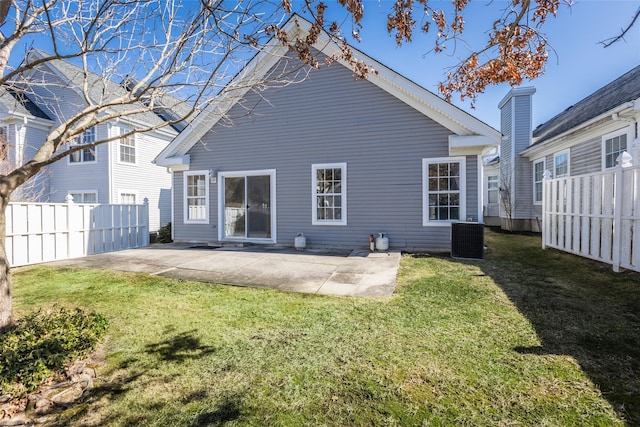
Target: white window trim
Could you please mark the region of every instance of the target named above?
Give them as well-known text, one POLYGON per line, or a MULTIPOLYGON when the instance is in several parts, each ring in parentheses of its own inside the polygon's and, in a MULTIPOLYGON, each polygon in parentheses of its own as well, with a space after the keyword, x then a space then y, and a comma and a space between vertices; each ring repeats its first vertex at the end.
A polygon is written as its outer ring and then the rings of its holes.
POLYGON ((117 195, 118 193, 118 203, 120 204, 124 204, 122 201, 122 194, 132 194, 135 196, 135 200, 136 200, 135 204, 142 204, 140 199, 139 198, 139 194, 138 190, 123 189, 119 189, 117 195))
POLYGON ((183 172, 183 203, 184 207, 183 212, 183 224, 209 224, 209 212, 210 204, 209 183, 210 179, 208 170, 198 170, 194 171, 187 171, 183 172), (188 219, 188 213, 187 190, 188 176, 196 176, 199 175, 205 175, 205 219, 188 219))
POLYGON ((498 192, 498 200, 499 198, 499 173, 495 173, 491 173, 486 175, 486 196, 485 194, 486 199, 486 203, 487 205, 492 204, 498 204, 499 202, 500 201, 491 203, 489 201, 489 191, 492 191, 489 187, 490 178, 496 178, 496 181, 497 187, 493 190, 498 192))
MULTIPOLYGON (((90 165, 98 163, 98 146, 88 147, 94 149, 94 160, 90 161, 84 161, 84 160, 77 162, 72 162, 71 159, 72 154, 67 155, 67 163, 74 166, 81 165, 90 165)), ((82 145, 87 145, 85 144, 75 144, 73 140, 68 142, 69 148, 82 145)), ((94 126, 93 130, 94 134, 94 143, 97 139, 97 130, 94 126)), ((83 150, 78 150, 81 151, 83 150)))
POLYGON ((454 222, 462 222, 467 215, 466 204, 466 183, 466 158, 462 156, 458 157, 422 158, 422 199, 423 221, 423 226, 436 227, 450 226, 454 222), (459 162, 460 166, 460 188, 459 192, 460 196, 460 220, 429 220, 428 191, 428 165, 432 163, 451 163, 453 162, 459 162))
POLYGON ((347 165, 346 161, 341 163, 330 163, 312 164, 312 168, 311 172, 312 176, 312 225, 333 226, 343 226, 347 225, 347 165), (342 198, 341 205, 341 220, 321 220, 317 219, 317 176, 317 169, 336 169, 340 167, 342 176, 341 193, 342 198))
MULTIPOLYGON (((94 204, 99 204, 99 197, 98 190, 69 190, 66 195, 76 194, 80 194, 78 193, 85 194, 95 194, 96 198, 96 203, 94 204)), ((84 202, 79 202, 76 200, 73 201, 74 204, 78 203, 82 203, 84 202)))
MULTIPOLYGON (((535 169, 535 165, 539 163, 542 163, 543 175, 542 184, 544 187, 544 172, 546 169, 546 160, 545 158, 541 158, 536 160, 532 162, 532 172, 533 184, 532 182, 533 191, 532 196, 533 194, 533 204, 536 205, 542 205, 543 201, 542 200, 538 201, 535 200, 536 192, 535 169)), ((555 166, 554 169, 555 171, 555 166)))
MULTIPOLYGON (((130 166, 138 166, 139 151, 138 148, 138 139, 135 134, 129 136, 134 139, 133 140, 134 145, 133 145, 135 156, 135 162, 125 162, 121 160, 121 148, 122 150, 121 138, 116 139, 117 149, 117 157, 116 159, 118 164, 130 166)), ((118 136, 124 133, 131 131, 131 129, 117 126, 118 132, 118 136)))
POLYGON ((601 163, 602 171, 609 170, 613 169, 616 165, 612 167, 606 168, 606 141, 615 137, 623 135, 627 135, 627 147, 626 151, 629 152, 631 142, 632 142, 632 127, 628 127, 612 132, 611 132, 602 136, 601 151, 601 163))
POLYGON ((562 176, 563 177, 567 177, 571 176, 570 162, 571 160, 570 155, 570 151, 571 150, 567 149, 554 153, 553 158, 553 177, 556 178, 561 178, 556 175, 556 158, 561 156, 562 155, 566 154, 567 156, 567 174, 562 176))

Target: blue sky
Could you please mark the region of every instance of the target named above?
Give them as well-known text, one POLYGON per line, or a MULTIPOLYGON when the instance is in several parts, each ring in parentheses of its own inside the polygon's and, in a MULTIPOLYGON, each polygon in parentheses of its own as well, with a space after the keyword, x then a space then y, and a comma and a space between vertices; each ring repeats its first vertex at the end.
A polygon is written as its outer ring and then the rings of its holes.
MULTIPOLYGON (((604 85, 640 64, 640 21, 625 39, 606 49, 597 42, 615 35, 630 22, 631 17, 640 5, 640 1, 610 0, 576 0, 571 8, 562 6, 556 18, 548 19, 543 30, 552 48, 545 73, 542 77, 529 82, 524 82, 522 86, 535 86, 537 91, 534 97, 534 126, 541 124, 604 85)), ((455 65, 464 51, 453 55, 449 53, 439 54, 429 53, 432 44, 424 37, 415 36, 413 43, 397 47, 393 38, 387 35, 386 24, 389 0, 365 0, 365 15, 364 28, 361 32, 362 42, 353 44, 363 52, 433 92, 437 92, 437 84, 444 76, 448 67, 455 65)), ((467 28, 466 39, 472 43, 480 37, 486 38, 484 34, 491 26, 492 22, 500 16, 500 12, 509 2, 502 0, 473 0, 468 7, 465 17, 467 28)), ((508 84, 491 87, 479 96, 475 104, 475 109, 471 109, 469 102, 453 101, 458 106, 494 127, 499 128, 498 104, 510 88, 508 84)), ((434 6, 448 7, 449 1, 431 0, 434 6)), ((333 2, 328 1, 330 11, 335 9, 333 2)))

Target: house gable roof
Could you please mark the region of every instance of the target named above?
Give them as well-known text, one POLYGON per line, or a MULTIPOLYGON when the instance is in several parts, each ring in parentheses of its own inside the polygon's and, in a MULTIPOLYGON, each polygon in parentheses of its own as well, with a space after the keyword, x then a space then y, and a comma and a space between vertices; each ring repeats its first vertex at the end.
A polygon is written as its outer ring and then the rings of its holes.
POLYGON ((0 108, 5 109, 9 115, 19 115, 25 117, 31 117, 40 119, 51 120, 38 106, 22 93, 7 85, 0 86, 0 108))
MULTIPOLYGON (((127 89, 122 85, 101 76, 90 71, 87 75, 88 82, 87 86, 89 96, 92 102, 96 103, 109 102, 121 96, 126 95, 127 89)), ((83 99, 84 97, 80 91, 84 84, 85 74, 83 69, 65 60, 55 59, 57 60, 49 61, 43 63, 49 70, 60 78, 66 84, 68 88, 77 92, 83 99)), ((157 126, 161 127, 165 122, 165 118, 151 111, 143 111, 147 108, 140 102, 122 105, 113 105, 109 108, 116 112, 121 112, 127 116, 124 121, 138 122, 146 126, 157 126), (126 115, 132 111, 137 111, 132 114, 126 115)), ((49 56, 47 53, 37 49, 31 49, 27 56, 27 60, 32 57, 41 58, 45 58, 49 56)), ((177 134, 173 129, 169 128, 160 132, 168 132, 173 135, 177 134)), ((23 85, 29 85, 28 79, 19 82, 23 85)))
MULTIPOLYGON (((376 85, 426 116, 452 131, 458 139, 450 141, 450 145, 458 145, 462 150, 473 146, 498 145, 500 141, 500 133, 495 129, 399 74, 352 47, 353 57, 373 67, 376 72, 368 75, 367 80, 376 85)), ((273 38, 265 46, 234 78, 209 106, 201 112, 183 132, 156 157, 155 163, 165 166, 188 166, 188 161, 185 157, 190 148, 208 132, 250 89, 253 83, 259 82, 266 74, 287 52, 287 48, 273 38)), ((289 35, 289 39, 305 36, 311 27, 312 23, 295 14, 282 27, 289 35)), ((313 47, 328 56, 340 53, 340 46, 323 30, 313 47)), ((343 66, 351 68, 345 61, 337 61, 343 66)))
POLYGON ((604 86, 539 126, 533 131, 534 145, 547 141, 612 110, 617 107, 640 98, 640 65, 604 86))

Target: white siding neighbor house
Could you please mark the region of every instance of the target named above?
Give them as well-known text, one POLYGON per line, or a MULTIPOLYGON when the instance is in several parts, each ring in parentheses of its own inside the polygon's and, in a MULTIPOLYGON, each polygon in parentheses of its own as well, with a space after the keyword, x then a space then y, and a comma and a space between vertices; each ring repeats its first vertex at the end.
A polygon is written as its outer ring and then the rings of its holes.
MULTIPOLYGON (((355 49, 354 56, 376 69, 366 80, 355 79, 348 65, 340 62, 320 69, 309 69, 305 79, 295 84, 265 87, 258 91, 238 89, 243 79, 295 70, 301 64, 273 39, 237 76, 215 102, 202 112, 156 159, 156 163, 170 169, 173 179, 173 232, 175 241, 291 245, 299 232, 305 236, 308 246, 368 247, 370 234, 385 233, 392 249, 448 251, 451 246, 451 224, 457 222, 482 222, 483 193, 482 154, 501 142, 498 131, 355 49)), ((300 17, 294 17, 283 26, 289 34, 305 36, 311 24, 300 17)), ((341 47, 323 33, 315 47, 320 56, 336 54, 341 47)))
MULTIPOLYGON (((113 141, 79 151, 50 165, 38 179, 42 188, 36 200, 50 202, 64 202, 67 196, 72 195, 75 203, 126 204, 142 204, 146 198, 149 203, 149 228, 152 233, 171 220, 171 176, 164 168, 156 166, 152 161, 179 132, 167 125, 154 131, 121 138, 117 136, 133 128, 147 127, 164 123, 160 113, 147 112, 97 125, 86 132, 74 143, 82 144, 101 139, 116 137, 113 141)), ((46 138, 48 129, 88 106, 80 90, 84 74, 82 69, 66 61, 57 60, 40 64, 14 83, 15 91, 7 90, 0 96, 0 111, 6 114, 0 116, 0 132, 4 131, 11 146, 16 148, 15 159, 18 165, 27 160, 46 138), (7 103, 1 101, 15 95, 18 91, 25 104, 22 110, 7 108, 7 103)), ((90 95, 95 103, 104 98, 116 96, 126 90, 122 85, 111 81, 104 82, 99 75, 89 75, 90 95)), ((44 57, 48 54, 34 49, 27 54, 27 61, 44 57)))

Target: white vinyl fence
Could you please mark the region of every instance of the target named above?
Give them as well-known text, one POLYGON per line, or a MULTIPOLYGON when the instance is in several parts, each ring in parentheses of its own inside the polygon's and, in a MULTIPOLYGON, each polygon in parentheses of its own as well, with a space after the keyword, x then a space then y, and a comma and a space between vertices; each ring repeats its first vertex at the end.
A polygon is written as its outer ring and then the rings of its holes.
POLYGON ((620 165, 610 171, 556 179, 545 179, 543 193, 543 248, 550 247, 610 264, 616 272, 622 268, 640 271, 640 166, 627 166, 620 165))
POLYGON ((11 266, 19 266, 115 251, 149 245, 149 223, 148 204, 147 199, 143 205, 110 205, 74 204, 70 197, 67 203, 9 203, 6 213, 6 243, 7 255, 11 266))

